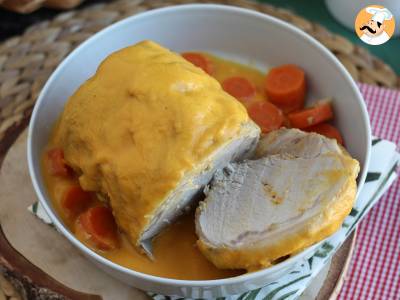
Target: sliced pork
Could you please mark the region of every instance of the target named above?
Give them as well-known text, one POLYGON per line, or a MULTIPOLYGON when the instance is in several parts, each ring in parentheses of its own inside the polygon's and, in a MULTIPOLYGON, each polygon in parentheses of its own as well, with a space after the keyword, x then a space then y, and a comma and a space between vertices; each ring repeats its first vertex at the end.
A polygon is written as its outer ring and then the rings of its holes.
POLYGON ((359 169, 359 163, 350 157, 335 141, 314 133, 307 133, 294 129, 282 129, 271 133, 261 139, 257 151, 257 159, 231 164, 226 168, 217 172, 210 186, 206 191, 207 198, 199 205, 196 215, 196 230, 199 237, 198 245, 204 255, 219 268, 237 268, 254 270, 271 265, 275 260, 301 250, 325 238, 337 230, 351 210, 356 194, 356 179, 359 169))

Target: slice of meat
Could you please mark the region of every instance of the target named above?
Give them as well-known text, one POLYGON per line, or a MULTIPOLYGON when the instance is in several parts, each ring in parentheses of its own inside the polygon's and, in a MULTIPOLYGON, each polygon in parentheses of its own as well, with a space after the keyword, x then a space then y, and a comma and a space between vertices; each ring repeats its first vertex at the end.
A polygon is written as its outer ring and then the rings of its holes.
POLYGON ((292 129, 282 128, 272 132, 261 139, 257 147, 256 154, 258 158, 274 154, 285 153, 293 155, 298 157, 311 158, 323 153, 332 152, 343 154, 343 148, 337 144, 336 140, 327 138, 319 134, 305 132, 298 129, 292 129))
POLYGON ((199 237, 198 245, 203 254, 219 268, 241 268, 253 270, 268 266, 277 259, 301 250, 325 238, 337 230, 350 211, 356 194, 356 179, 360 165, 338 146, 335 141, 316 134, 304 133, 298 130, 286 129, 270 133, 260 141, 257 155, 267 155, 256 160, 250 160, 240 163, 234 163, 222 170, 217 172, 209 188, 206 192, 207 198, 197 207, 196 220, 196 230, 199 237))
POLYGON ((158 233, 163 228, 174 220, 178 215, 182 213, 183 209, 191 205, 198 195, 202 194, 203 189, 210 181, 216 171, 226 166, 231 162, 242 160, 251 157, 254 153, 258 140, 260 130, 252 121, 244 125, 238 136, 219 149, 208 158, 204 163, 200 165, 186 176, 178 186, 171 192, 163 203, 159 206, 146 230, 144 230, 140 239, 142 246, 145 241, 150 239, 158 233))

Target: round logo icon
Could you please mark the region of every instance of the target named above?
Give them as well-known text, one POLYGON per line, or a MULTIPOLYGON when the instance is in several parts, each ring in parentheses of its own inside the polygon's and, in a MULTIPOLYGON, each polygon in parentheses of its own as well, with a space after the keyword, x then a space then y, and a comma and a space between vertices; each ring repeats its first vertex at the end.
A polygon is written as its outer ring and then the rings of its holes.
POLYGON ((386 8, 382 6, 378 5, 371 5, 362 9, 358 14, 355 21, 355 30, 358 36, 361 40, 367 44, 372 45, 380 45, 386 42, 390 39, 394 32, 395 26, 395 21, 393 16, 391 12, 386 8))

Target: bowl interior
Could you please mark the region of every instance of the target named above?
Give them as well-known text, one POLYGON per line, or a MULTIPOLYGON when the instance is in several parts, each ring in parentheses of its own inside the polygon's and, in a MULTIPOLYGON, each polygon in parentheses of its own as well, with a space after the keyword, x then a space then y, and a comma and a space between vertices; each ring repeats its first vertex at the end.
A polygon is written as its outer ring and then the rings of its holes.
MULTIPOLYGON (((254 66, 265 73, 272 66, 290 63, 298 64, 306 71, 308 86, 308 103, 327 97, 333 97, 335 116, 335 122, 343 134, 347 148, 351 155, 360 161, 362 168, 359 182, 362 186, 365 176, 365 167, 368 163, 370 134, 368 118, 360 93, 349 75, 332 54, 312 39, 293 27, 273 18, 254 12, 236 8, 212 5, 186 5, 183 6, 157 10, 126 19, 97 34, 77 48, 57 69, 50 78, 41 93, 33 114, 30 126, 28 156, 31 175, 40 200, 44 203, 53 219, 62 224, 53 211, 40 172, 40 159, 42 151, 48 140, 53 124, 59 116, 68 97, 87 79, 93 74, 101 61, 112 52, 145 39, 153 40, 170 49, 177 52, 192 50, 206 51, 220 56, 254 66)), ((68 230, 63 228, 63 234, 68 230)), ((74 237, 69 236, 70 241, 74 237)))

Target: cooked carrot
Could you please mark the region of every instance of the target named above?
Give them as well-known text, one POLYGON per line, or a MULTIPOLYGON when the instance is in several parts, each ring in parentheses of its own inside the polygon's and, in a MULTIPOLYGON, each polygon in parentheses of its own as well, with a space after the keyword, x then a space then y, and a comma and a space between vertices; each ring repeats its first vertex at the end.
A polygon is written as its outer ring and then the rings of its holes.
POLYGON ((282 127, 290 128, 291 126, 290 127, 290 122, 286 114, 285 116, 284 114, 283 118, 282 127))
POLYGON ((292 64, 284 65, 273 68, 267 73, 265 84, 265 89, 268 100, 277 105, 282 105, 288 108, 295 107, 301 108, 304 104, 306 89, 306 85, 305 74, 303 70, 297 66, 292 64))
POLYGON ((82 226, 82 227, 89 236, 90 241, 98 248, 102 250, 111 250, 116 248, 119 246, 118 229, 111 211, 108 207, 102 206, 97 206, 88 209, 85 213, 81 214, 78 220, 82 226))
POLYGON ((306 128, 307 133, 308 132, 315 132, 325 136, 329 138, 336 139, 339 144, 344 145, 343 139, 338 129, 331 125, 327 123, 322 123, 306 128))
POLYGON ((285 114, 286 114, 297 111, 302 110, 304 107, 304 102, 298 102, 300 103, 286 104, 274 104, 285 114))
POLYGON ((57 176, 62 176, 66 177, 70 174, 70 170, 66 163, 64 159, 64 154, 62 149, 60 148, 55 148, 53 149, 52 149, 47 152, 48 164, 47 163, 49 173, 52 175, 57 176))
POLYGON ((254 86, 250 81, 245 78, 241 77, 231 77, 223 81, 222 86, 225 91, 231 95, 239 100, 246 100, 254 96, 256 91, 255 87, 254 86))
POLYGON ((288 114, 288 118, 292 127, 303 129, 329 120, 333 118, 333 113, 332 108, 330 102, 326 101, 321 101, 314 106, 297 112, 295 112, 288 114))
POLYGON ((93 194, 89 192, 85 191, 78 185, 73 185, 68 188, 64 193, 61 203, 62 206, 65 210, 66 215, 69 217, 75 217, 83 212, 91 205, 93 198, 93 194))
POLYGON ((203 55, 199 53, 191 52, 184 52, 186 53, 182 53, 182 55, 185 59, 193 64, 198 67, 202 69, 207 73, 211 75, 213 71, 213 66, 211 62, 208 58, 203 55))
POLYGON ((282 126, 284 119, 282 112, 273 104, 269 102, 265 101, 263 102, 259 102, 255 103, 248 108, 248 112, 253 121, 259 125, 263 133, 266 133, 279 128, 282 126))

